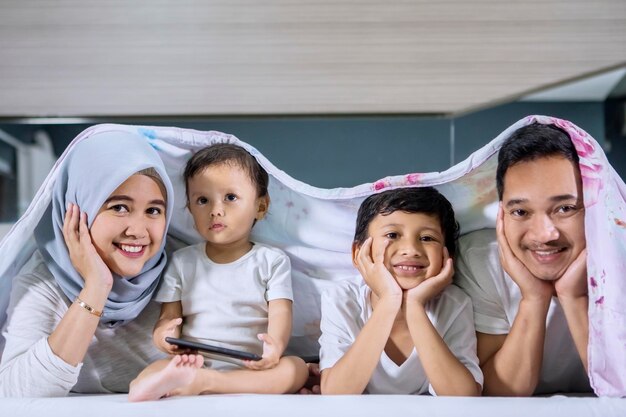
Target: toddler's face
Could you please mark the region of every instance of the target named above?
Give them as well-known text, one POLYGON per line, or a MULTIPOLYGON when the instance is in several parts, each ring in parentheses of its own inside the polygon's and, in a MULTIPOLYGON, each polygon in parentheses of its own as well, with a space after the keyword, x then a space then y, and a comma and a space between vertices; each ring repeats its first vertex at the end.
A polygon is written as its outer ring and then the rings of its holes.
POLYGON ((239 244, 244 246, 249 244, 249 237, 254 221, 259 220, 265 215, 269 202, 268 197, 257 197, 257 191, 248 174, 235 164, 224 163, 217 165, 210 166, 189 179, 188 184, 189 208, 194 220, 195 226, 204 239, 211 244, 228 246, 235 250, 239 244))
POLYGON ((403 290, 408 290, 417 286, 426 279, 436 275, 441 271, 443 263, 444 236, 437 216, 420 213, 409 213, 401 211, 396 211, 388 215, 378 215, 371 222, 368 229, 368 234, 373 238, 372 245, 372 254, 377 253, 387 240, 389 243, 385 251, 384 264, 403 290))

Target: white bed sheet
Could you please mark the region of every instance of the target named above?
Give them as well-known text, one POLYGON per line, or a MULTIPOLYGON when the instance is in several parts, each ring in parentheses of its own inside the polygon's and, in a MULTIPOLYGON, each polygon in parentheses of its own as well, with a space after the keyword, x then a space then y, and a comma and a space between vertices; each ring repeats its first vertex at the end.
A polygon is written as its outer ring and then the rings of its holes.
POLYGON ((596 416, 601 417, 626 416, 626 399, 613 398, 573 397, 558 396, 525 398, 475 398, 390 395, 338 396, 262 395, 241 394, 237 395, 212 395, 169 399, 140 403, 129 403, 125 394, 111 395, 85 395, 62 398, 0 399, 0 416, 8 417, 27 416, 66 417, 73 416, 88 417, 165 416, 170 417, 205 416, 260 416, 282 417, 380 416, 389 417, 412 416, 474 416, 487 417, 596 416))

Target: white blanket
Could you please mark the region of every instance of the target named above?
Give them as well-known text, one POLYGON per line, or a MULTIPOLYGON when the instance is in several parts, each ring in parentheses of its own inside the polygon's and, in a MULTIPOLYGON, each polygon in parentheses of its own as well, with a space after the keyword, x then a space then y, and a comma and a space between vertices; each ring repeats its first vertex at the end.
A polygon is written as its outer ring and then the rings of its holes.
MULTIPOLYGON (((276 167, 254 148, 231 135, 215 132, 202 132, 188 129, 115 125, 100 125, 89 128, 76 138, 59 159, 26 212, 0 244, 0 325, 4 322, 11 280, 34 251, 32 237, 34 228, 50 201, 52 187, 57 177, 59 164, 78 142, 95 133, 110 131, 132 132, 144 136, 162 157, 175 189, 175 209, 168 239, 181 245, 196 243, 201 239, 194 229, 191 217, 185 207, 185 188, 182 182, 182 172, 187 160, 193 152, 212 143, 227 142, 240 145, 254 155, 269 173, 271 205, 268 216, 253 228, 253 239, 281 248, 290 256, 293 270, 294 306, 294 327, 289 352, 305 356, 318 354, 320 295, 324 288, 339 280, 360 280, 351 263, 350 250, 353 237, 357 209, 364 198, 380 190, 408 186, 435 186, 452 202, 463 233, 486 227, 494 227, 497 204, 495 181, 496 154, 503 141, 518 128, 536 121, 543 123, 556 123, 580 135, 574 141, 581 156, 586 205, 595 205, 598 195, 595 169, 588 170, 588 162, 598 161, 608 168, 604 171, 616 176, 596 142, 579 129, 565 121, 542 116, 529 116, 511 126, 492 141, 462 162, 441 173, 415 173, 385 178, 375 182, 350 188, 320 189, 298 181, 276 167)), ((624 350, 611 369, 605 358, 591 365, 592 382, 598 393, 605 395, 626 395, 625 388, 618 385, 626 379, 624 350)), ((592 320, 590 351, 596 353, 606 346, 623 346, 626 330, 622 326, 620 335, 609 334, 594 325, 607 326, 606 315, 591 298, 601 296, 602 282, 590 290, 590 316, 592 320)), ((589 270, 597 272, 598 261, 593 262, 594 246, 589 244, 589 270)), ((620 317, 626 317, 626 308, 623 303, 608 306, 620 317)), ((592 211, 598 220, 602 215, 602 208, 598 204, 592 211)), ((623 227, 615 232, 609 228, 607 233, 626 233, 623 227)), ((626 294, 626 286, 620 284, 621 294, 626 294)), ((595 229, 593 237, 600 236, 595 229)), ((623 281, 623 271, 618 278, 623 281)))

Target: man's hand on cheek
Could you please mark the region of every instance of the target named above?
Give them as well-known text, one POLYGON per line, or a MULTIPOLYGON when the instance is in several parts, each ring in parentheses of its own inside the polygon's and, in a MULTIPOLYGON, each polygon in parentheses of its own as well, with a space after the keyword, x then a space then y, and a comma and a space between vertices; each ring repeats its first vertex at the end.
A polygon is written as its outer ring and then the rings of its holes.
POLYGON ((504 225, 504 211, 501 203, 500 205, 496 225, 496 231, 500 261, 503 268, 518 286, 524 299, 542 299, 551 298, 553 291, 552 283, 541 280, 534 276, 528 269, 515 255, 512 250, 506 237, 504 225))
POLYGON ((567 269, 561 278, 560 278, 554 282, 554 286, 556 294, 559 298, 580 298, 588 295, 586 259, 587 252, 585 248, 577 257, 567 269))

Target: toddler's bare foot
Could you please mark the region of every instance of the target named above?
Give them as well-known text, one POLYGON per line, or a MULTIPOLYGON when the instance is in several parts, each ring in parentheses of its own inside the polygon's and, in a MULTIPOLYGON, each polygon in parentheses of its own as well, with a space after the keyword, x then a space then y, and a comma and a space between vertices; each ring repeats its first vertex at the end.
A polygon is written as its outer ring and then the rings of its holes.
POLYGON ((133 384, 129 394, 129 402, 157 400, 163 397, 169 396, 173 390, 186 386, 192 383, 196 375, 197 370, 203 366, 204 360, 201 355, 190 355, 185 354, 174 356, 170 361, 165 368, 147 376, 142 380, 137 381, 133 384))

